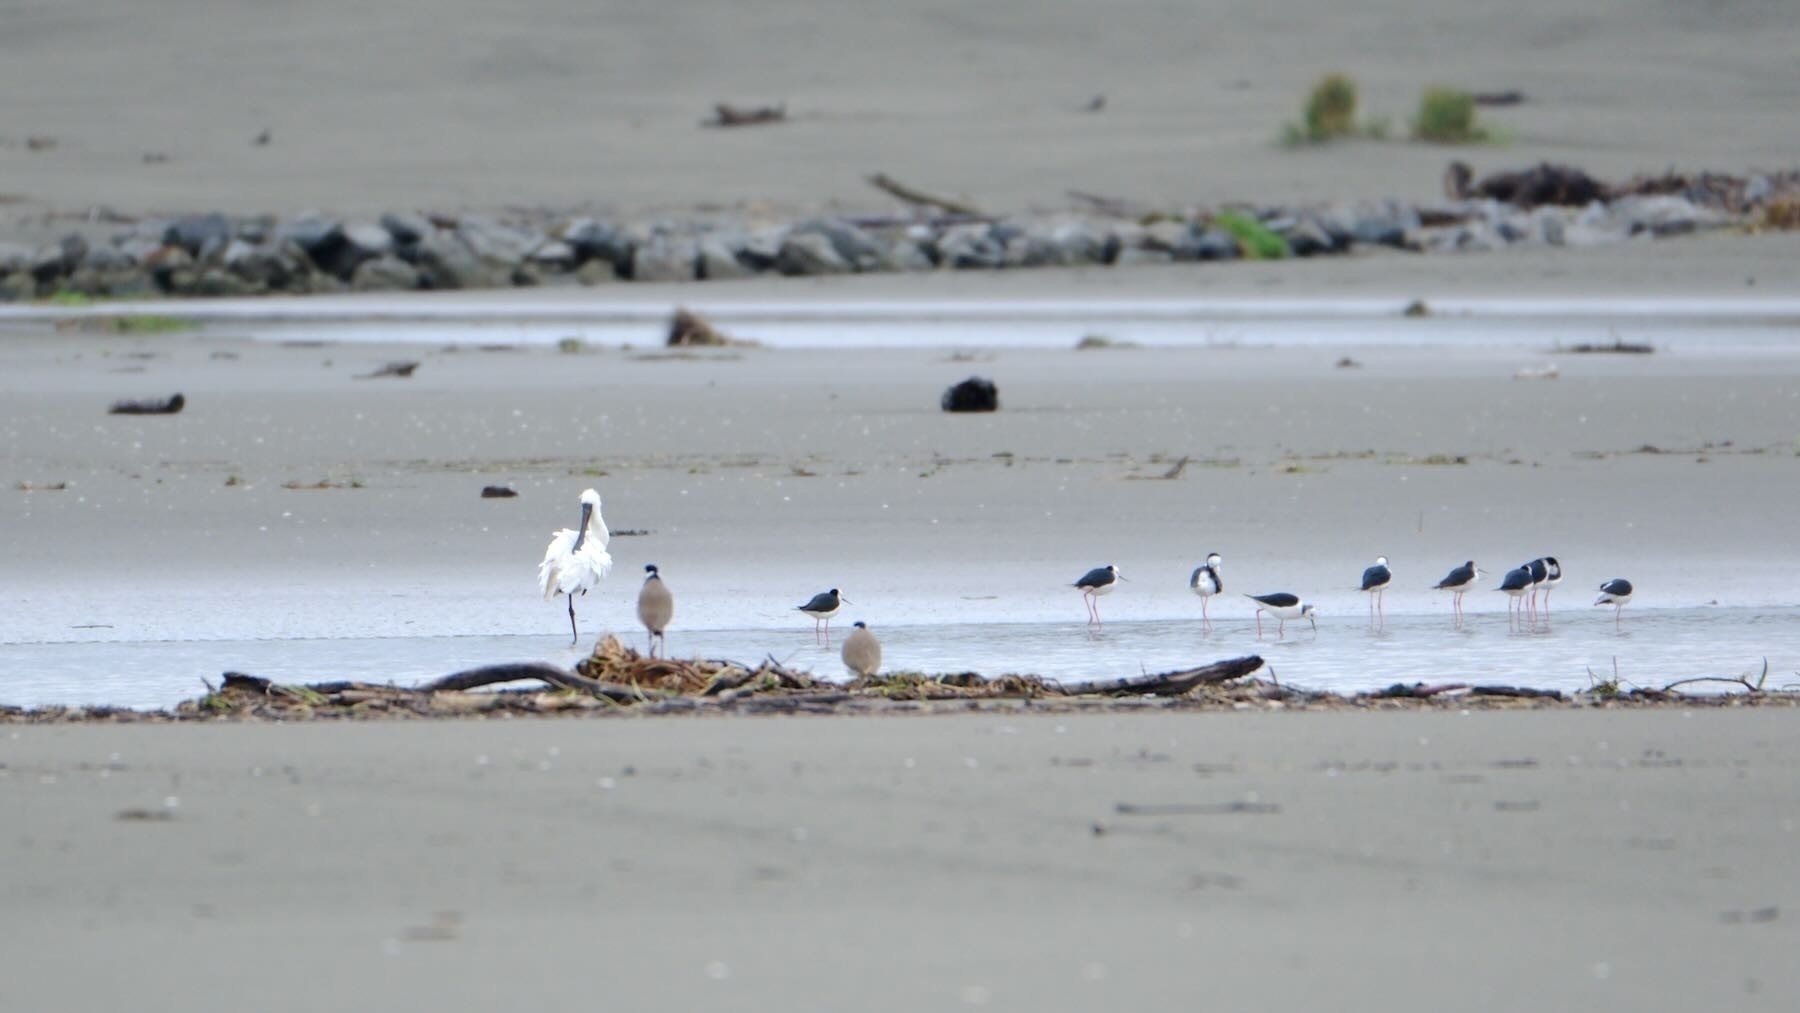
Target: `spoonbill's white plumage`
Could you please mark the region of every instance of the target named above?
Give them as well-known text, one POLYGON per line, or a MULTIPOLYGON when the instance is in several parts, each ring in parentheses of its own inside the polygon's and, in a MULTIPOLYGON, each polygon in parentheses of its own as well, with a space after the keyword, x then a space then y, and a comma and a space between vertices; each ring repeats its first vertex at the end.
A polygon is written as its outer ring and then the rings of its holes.
POLYGON ((554 534, 540 566, 539 585, 545 599, 550 600, 559 594, 567 596, 573 644, 578 641, 573 599, 576 594, 584 594, 596 587, 611 569, 612 559, 606 548, 610 535, 601 513, 601 499, 596 490, 589 488, 580 495, 581 518, 577 529, 562 529, 554 534))
POLYGON ((1101 621, 1097 609, 1097 597, 1109 593, 1114 590, 1118 582, 1125 579, 1114 564, 1091 569, 1072 585, 1082 591, 1088 609, 1090 625, 1099 625, 1101 621))
POLYGON ((1190 577, 1190 590, 1202 598, 1203 623, 1207 628, 1211 627, 1208 606, 1211 596, 1221 593, 1223 589, 1221 570, 1222 558, 1218 553, 1212 553, 1207 556, 1205 563, 1193 571, 1190 577))
POLYGON ((645 567, 646 577, 640 590, 637 606, 637 615, 649 634, 649 654, 654 658, 660 643, 666 656, 665 630, 672 618, 674 607, 672 594, 660 576, 659 567, 648 563, 645 567))

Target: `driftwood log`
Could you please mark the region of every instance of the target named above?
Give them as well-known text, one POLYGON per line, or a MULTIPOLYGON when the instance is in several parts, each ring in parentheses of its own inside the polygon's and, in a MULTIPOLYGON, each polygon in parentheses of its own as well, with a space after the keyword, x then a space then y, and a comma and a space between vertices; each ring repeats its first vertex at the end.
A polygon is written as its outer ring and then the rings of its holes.
POLYGON ((108 414, 127 414, 138 415, 171 414, 179 413, 185 406, 185 396, 178 392, 165 399, 123 400, 112 403, 108 414))
POLYGON ((746 107, 723 102, 715 103, 715 119, 706 122, 707 126, 722 127, 732 127, 773 124, 787 121, 785 103, 766 106, 746 107))
POLYGON ((1156 674, 1076 684, 1066 687, 1069 693, 1111 695, 1181 695, 1201 686, 1227 682, 1248 676, 1262 667, 1264 662, 1260 656, 1250 655, 1193 668, 1156 674))

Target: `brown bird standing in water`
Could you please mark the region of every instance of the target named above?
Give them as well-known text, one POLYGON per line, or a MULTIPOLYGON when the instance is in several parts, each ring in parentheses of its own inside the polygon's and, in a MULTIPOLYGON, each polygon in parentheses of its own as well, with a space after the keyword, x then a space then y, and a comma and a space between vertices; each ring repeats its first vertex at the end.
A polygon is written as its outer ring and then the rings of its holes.
POLYGON ((854 624, 853 632, 845 639, 841 649, 841 657, 847 669, 856 676, 869 677, 877 673, 881 665, 882 652, 880 643, 863 622, 859 621, 854 624))
POLYGON ((660 577, 658 567, 653 564, 645 565, 646 578, 640 590, 637 606, 638 617, 649 633, 649 654, 654 658, 660 641, 666 657, 666 644, 664 633, 673 615, 673 599, 671 593, 660 577))

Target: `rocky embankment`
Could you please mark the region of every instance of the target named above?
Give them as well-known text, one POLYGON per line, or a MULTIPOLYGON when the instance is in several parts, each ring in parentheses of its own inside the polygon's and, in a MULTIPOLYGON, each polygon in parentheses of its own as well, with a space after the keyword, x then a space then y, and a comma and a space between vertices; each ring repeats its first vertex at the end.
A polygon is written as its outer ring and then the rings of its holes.
POLYGON ((1247 256, 1327 256, 1376 247, 1427 254, 1524 246, 1587 246, 1761 224, 1786 227, 1800 201, 1800 174, 1667 176, 1611 188, 1554 166, 1481 179, 1457 178, 1451 198, 1424 204, 1388 201, 1309 207, 1240 207, 1227 212, 1171 215, 1097 203, 1081 211, 1001 217, 938 213, 876 218, 821 217, 774 225, 726 219, 623 222, 548 213, 510 217, 392 212, 367 221, 311 212, 289 218, 203 214, 169 218, 114 219, 40 246, 0 241, 0 301, 26 301, 67 293, 110 298, 433 290, 732 279, 768 274, 807 276, 853 273, 1137 264, 1234 259, 1247 256))

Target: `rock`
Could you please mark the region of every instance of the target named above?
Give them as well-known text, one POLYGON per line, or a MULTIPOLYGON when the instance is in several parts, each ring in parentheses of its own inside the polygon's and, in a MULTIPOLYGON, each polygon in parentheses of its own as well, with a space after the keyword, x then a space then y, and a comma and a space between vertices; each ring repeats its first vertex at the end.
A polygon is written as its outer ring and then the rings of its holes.
POLYGON ((18 243, 0 242, 0 276, 10 275, 11 273, 29 268, 34 258, 34 251, 29 247, 18 243))
POLYGON ((277 290, 305 290, 304 277, 311 273, 311 266, 303 251, 295 244, 287 243, 256 245, 241 239, 232 239, 218 257, 220 263, 232 273, 255 287, 277 290))
POLYGON ((884 269, 887 250, 864 230, 850 223, 832 219, 812 219, 798 224, 792 229, 790 236, 813 234, 823 235, 829 240, 838 257, 853 270, 865 272, 884 269))
MULTIPOLYGON (((346 247, 354 256, 356 263, 393 253, 398 245, 394 234, 381 225, 369 222, 351 222, 343 226, 343 234, 346 247)), ((354 270, 353 264, 347 270, 354 270)))
POLYGON ((544 242, 545 237, 537 233, 480 216, 464 216, 458 223, 455 231, 469 250, 478 258, 492 266, 504 265, 508 270, 524 262, 531 252, 544 242))
POLYGON ((421 273, 413 265, 393 255, 386 255, 364 261, 356 267, 350 280, 350 287, 356 292, 385 291, 411 291, 421 287, 421 273))
POLYGON ((209 267, 194 275, 190 272, 183 272, 184 285, 180 294, 211 297, 226 297, 254 295, 266 290, 262 285, 239 277, 222 267, 209 267))
POLYGON ((992 226, 985 223, 961 223, 945 228, 935 239, 936 260, 940 265, 956 269, 984 269, 999 268, 1005 264, 1005 243, 994 236, 992 226))
POLYGON ((566 243, 575 251, 578 264, 595 259, 605 260, 619 271, 629 270, 635 242, 617 227, 585 217, 570 220, 557 229, 552 230, 552 235, 566 243))
POLYGON ((579 259, 577 253, 569 243, 559 239, 548 238, 528 255, 528 262, 545 271, 556 273, 565 273, 573 269, 579 259))
POLYGON ((323 267, 334 259, 345 240, 341 223, 337 220, 315 212, 308 212, 296 217, 282 221, 275 227, 274 238, 279 242, 292 242, 316 265, 323 267))
POLYGON ((777 269, 783 243, 788 233, 786 227, 773 227, 752 231, 738 243, 736 253, 741 262, 758 272, 762 272, 777 269))
POLYGON ((1159 220, 1146 226, 1142 248, 1167 252, 1174 261, 1198 260, 1198 234, 1192 222, 1185 221, 1159 220))
POLYGON ((1697 205, 1687 197, 1673 194, 1632 195, 1616 199, 1609 207, 1610 215, 1628 235, 1646 233, 1658 237, 1678 235, 1732 224, 1732 218, 1727 214, 1697 205))
POLYGON ((233 238, 233 227, 223 214, 211 213, 180 218, 166 226, 160 238, 163 244, 180 246, 199 259, 204 259, 221 249, 233 238))
POLYGON ((934 270, 938 266, 926 250, 916 240, 909 236, 902 235, 891 239, 885 248, 882 259, 883 269, 898 272, 914 272, 934 270))
POLYGON ((638 282, 666 282, 693 281, 697 277, 698 245, 692 237, 677 235, 657 235, 634 249, 631 264, 631 277, 638 282))
POLYGON ((990 380, 979 377, 971 377, 945 390, 941 398, 941 409, 948 412, 991 412, 999 409, 997 386, 990 380))
POLYGON ((1157 250, 1134 246, 1120 249, 1113 261, 1114 266, 1122 267, 1143 265, 1164 264, 1173 262, 1173 256, 1167 250, 1157 250))
POLYGON ((612 262, 604 259, 593 259, 583 263, 575 270, 575 279, 583 285, 591 285, 614 282, 621 280, 612 262))
POLYGON ((1200 233, 1195 244, 1197 259, 1204 261, 1237 259, 1241 252, 1237 239, 1230 233, 1220 228, 1208 228, 1200 233))
POLYGON ((1270 229, 1279 233, 1287 242, 1292 256, 1306 257, 1337 252, 1343 247, 1323 225, 1307 214, 1283 219, 1276 219, 1265 223, 1270 229))
POLYGON ((853 266, 843 259, 828 236, 817 232, 788 234, 782 243, 775 267, 784 275, 821 275, 850 273, 853 266))
POLYGON ((1085 219, 1057 219, 1042 230, 1029 230, 1055 251, 1054 256, 1045 262, 1050 264, 1073 265, 1104 263, 1109 256, 1107 233, 1085 219))
POLYGON ((151 275, 146 271, 135 266, 104 268, 96 268, 83 264, 62 282, 63 288, 90 295, 118 298, 133 297, 146 297, 156 295, 159 291, 151 275))
POLYGON ((379 224, 392 238, 395 243, 401 246, 413 246, 436 230, 430 219, 415 212, 387 212, 380 217, 379 224))
POLYGON ((31 273, 25 270, 14 270, 9 273, 0 273, 0 302, 19 301, 28 301, 36 297, 37 285, 31 273))
POLYGON ((757 272, 739 260, 736 252, 725 238, 715 235, 709 235, 701 238, 698 244, 698 277, 711 280, 726 280, 753 276, 757 272))
POLYGON ((462 289, 502 287, 510 284, 511 268, 504 266, 495 267, 487 265, 466 243, 461 233, 449 230, 435 230, 418 241, 415 262, 425 287, 432 289, 462 289))
POLYGON ((177 246, 162 246, 144 258, 140 264, 150 272, 160 288, 169 291, 175 291, 174 277, 177 273, 190 271, 194 264, 194 258, 184 248, 177 246))
MULTIPOLYGON (((133 269, 137 266, 137 262, 117 247, 110 245, 97 245, 89 248, 84 256, 78 269, 87 269, 97 271, 113 271, 133 269)), ((0 267, 0 273, 4 273, 4 267, 0 267)))
POLYGON ((56 243, 39 248, 33 256, 28 268, 39 283, 50 282, 67 275, 80 263, 87 253, 88 245, 85 239, 77 234, 68 234, 56 243))

